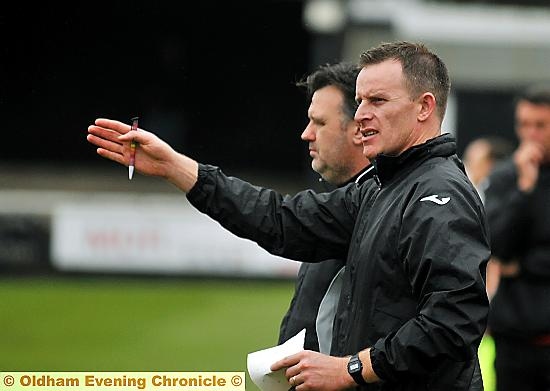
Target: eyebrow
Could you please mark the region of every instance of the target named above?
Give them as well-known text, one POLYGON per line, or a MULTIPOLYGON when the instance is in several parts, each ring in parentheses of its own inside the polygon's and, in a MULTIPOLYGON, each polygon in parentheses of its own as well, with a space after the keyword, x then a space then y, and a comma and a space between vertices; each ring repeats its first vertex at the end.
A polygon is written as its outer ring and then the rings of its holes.
POLYGON ((356 95, 355 99, 357 103, 361 100, 367 99, 378 98, 390 99, 389 95, 386 91, 382 90, 376 90, 378 91, 370 92, 362 96, 360 95, 356 95))

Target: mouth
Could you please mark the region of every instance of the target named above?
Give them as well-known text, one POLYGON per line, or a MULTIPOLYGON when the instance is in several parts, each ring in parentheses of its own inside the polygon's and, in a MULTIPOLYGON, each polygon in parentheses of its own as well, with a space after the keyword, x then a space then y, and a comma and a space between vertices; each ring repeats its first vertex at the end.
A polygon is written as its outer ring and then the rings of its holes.
POLYGON ((366 129, 365 130, 361 130, 361 132, 363 139, 365 139, 375 135, 378 134, 378 131, 374 130, 370 130, 366 129))

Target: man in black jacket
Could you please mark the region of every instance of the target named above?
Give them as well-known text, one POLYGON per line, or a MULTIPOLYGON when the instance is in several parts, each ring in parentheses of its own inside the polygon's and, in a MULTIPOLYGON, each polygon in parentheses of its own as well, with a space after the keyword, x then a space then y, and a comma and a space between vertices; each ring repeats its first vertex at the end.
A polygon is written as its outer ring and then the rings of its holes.
MULTIPOLYGON (((355 100, 355 83, 359 70, 356 64, 340 63, 320 67, 297 85, 305 89, 310 100, 308 114, 309 122, 301 135, 301 139, 308 142, 312 169, 321 175, 322 179, 333 185, 341 187, 353 182, 359 184, 372 177, 374 170, 362 153, 361 133, 353 118, 357 107, 355 100)), ((335 276, 345 266, 345 259, 331 259, 318 263, 302 263, 299 271, 294 295, 289 308, 282 321, 280 330, 279 344, 291 338, 306 327, 304 349, 319 351, 319 344, 316 328, 316 321, 320 304, 335 276)), ((329 352, 330 340, 321 342, 321 351, 329 352)), ((329 321, 334 317, 328 315, 329 321)))
POLYGON ((305 350, 273 364, 271 370, 285 369, 290 384, 298 390, 341 390, 356 386, 366 390, 483 390, 476 351, 486 327, 488 304, 484 281, 485 267, 490 253, 483 205, 456 155, 456 145, 452 136, 440 134, 450 84, 445 64, 421 43, 395 42, 380 45, 361 54, 361 69, 356 84, 356 99, 359 104, 355 117, 362 133, 363 152, 376 166, 376 181, 368 181, 361 186, 349 185, 329 193, 301 192, 294 196, 283 196, 271 190, 254 186, 236 178, 225 176, 218 168, 201 164, 175 151, 151 133, 131 131, 129 125, 106 119, 98 119, 89 129, 88 141, 98 146, 98 155, 126 165, 129 161, 130 141, 134 138, 140 145, 136 158, 136 169, 146 174, 162 176, 186 193, 190 203, 237 235, 254 240, 270 252, 289 258, 310 262, 345 256, 346 262, 341 295, 332 335, 331 356, 305 350))
POLYGON ((500 260, 500 283, 491 304, 489 327, 495 341, 496 353, 495 367, 498 391, 519 390, 550 390, 550 223, 550 134, 550 86, 538 86, 525 90, 517 99, 515 112, 516 122, 516 133, 520 143, 512 158, 496 168, 489 178, 489 185, 486 191, 486 206, 490 229, 493 255, 500 260))

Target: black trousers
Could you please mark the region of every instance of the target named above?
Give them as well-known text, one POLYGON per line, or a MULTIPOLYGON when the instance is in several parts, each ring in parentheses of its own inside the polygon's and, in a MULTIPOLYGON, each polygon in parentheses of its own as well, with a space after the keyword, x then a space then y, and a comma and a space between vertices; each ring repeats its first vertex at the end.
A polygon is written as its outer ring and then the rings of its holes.
POLYGON ((525 340, 512 339, 500 336, 493 336, 495 343, 496 356, 495 354, 496 391, 550 391, 550 346, 540 346, 525 340))

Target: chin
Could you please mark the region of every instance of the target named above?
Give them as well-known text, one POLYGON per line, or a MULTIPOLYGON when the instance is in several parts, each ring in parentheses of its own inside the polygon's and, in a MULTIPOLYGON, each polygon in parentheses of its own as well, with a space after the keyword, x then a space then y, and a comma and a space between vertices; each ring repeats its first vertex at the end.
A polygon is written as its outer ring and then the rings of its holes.
POLYGON ((377 152, 372 149, 363 148, 363 154, 366 158, 370 160, 374 160, 378 154, 377 152))
POLYGON ((318 165, 314 165, 312 162, 312 167, 313 171, 319 175, 323 180, 327 180, 326 179, 325 177, 326 173, 325 167, 318 165))

